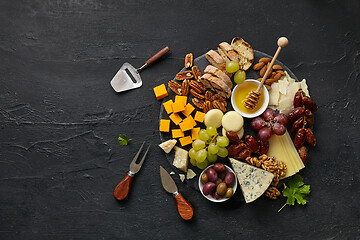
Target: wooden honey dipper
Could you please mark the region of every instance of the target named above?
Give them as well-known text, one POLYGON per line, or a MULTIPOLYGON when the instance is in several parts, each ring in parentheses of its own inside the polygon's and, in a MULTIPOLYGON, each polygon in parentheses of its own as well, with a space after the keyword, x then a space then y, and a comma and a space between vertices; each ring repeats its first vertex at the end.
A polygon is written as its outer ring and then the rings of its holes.
POLYGON ((260 95, 260 90, 262 87, 271 69, 281 50, 287 46, 288 44, 288 39, 285 37, 280 37, 277 42, 278 46, 278 48, 268 67, 258 87, 254 92, 254 90, 249 93, 245 101, 244 102, 246 108, 251 110, 254 109, 259 100, 260 95))

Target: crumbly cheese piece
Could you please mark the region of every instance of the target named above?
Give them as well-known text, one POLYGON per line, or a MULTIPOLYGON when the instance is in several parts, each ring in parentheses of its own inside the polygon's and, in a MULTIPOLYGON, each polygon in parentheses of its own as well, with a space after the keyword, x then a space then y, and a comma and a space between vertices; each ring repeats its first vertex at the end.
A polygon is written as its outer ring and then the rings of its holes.
POLYGON ((174 166, 180 170, 184 171, 185 172, 187 171, 188 161, 188 151, 185 150, 179 147, 175 146, 175 157, 173 163, 174 166))
POLYGON ((231 158, 229 158, 231 164, 235 172, 241 189, 245 199, 246 203, 249 203, 254 201, 262 195, 268 188, 273 180, 274 176, 273 174, 264 170, 239 161, 231 158))
POLYGON ((277 83, 273 83, 271 86, 271 90, 269 92, 269 105, 276 106, 278 105, 279 99, 279 94, 280 96, 279 89, 279 84, 277 83))
POLYGON ((285 72, 286 75, 281 78, 278 82, 271 85, 272 89, 269 92, 269 105, 272 109, 280 111, 280 113, 289 114, 293 109, 293 102, 294 96, 297 91, 301 87, 305 94, 309 96, 308 86, 306 84, 306 80, 304 79, 300 82, 296 82, 295 79, 291 78, 289 74, 285 72))
POLYGON ((193 178, 197 175, 196 174, 193 170, 189 168, 187 172, 187 176, 186 177, 188 180, 193 178))
POLYGON ((163 152, 169 153, 170 153, 170 152, 173 148, 176 145, 177 141, 176 139, 171 139, 169 140, 164 142, 160 144, 159 143, 159 147, 163 149, 165 151, 163 152))
POLYGON ((179 174, 180 179, 183 183, 185 179, 185 175, 183 174, 179 174))
POLYGON ((174 175, 176 173, 173 171, 169 173, 171 174, 169 175, 174 175))

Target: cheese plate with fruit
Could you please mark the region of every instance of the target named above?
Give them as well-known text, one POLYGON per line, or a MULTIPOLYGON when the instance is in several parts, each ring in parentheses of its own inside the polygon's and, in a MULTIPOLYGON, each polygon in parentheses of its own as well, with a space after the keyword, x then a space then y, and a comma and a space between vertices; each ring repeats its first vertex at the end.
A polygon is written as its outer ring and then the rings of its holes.
MULTIPOLYGON (((267 54, 252 49, 250 45, 240 38, 234 38, 231 45, 225 42, 220 43, 216 51, 211 50, 193 60, 192 54, 187 54, 185 58, 185 66, 167 85, 166 94, 162 95, 159 123, 161 147, 165 151, 167 159, 180 175, 192 186, 199 191, 197 180, 191 180, 196 175, 196 179, 201 179, 200 172, 213 163, 222 163, 233 168, 247 204, 253 201, 263 194, 273 199, 281 194, 276 187, 280 180, 294 175, 306 166, 307 150, 304 144, 315 147, 316 139, 310 128, 313 124, 314 118, 312 112, 316 111, 316 104, 312 102, 305 80, 299 81, 289 68, 277 60, 271 61, 272 57, 267 54), (263 76, 265 85, 259 87, 260 97, 258 105, 251 109, 239 110, 248 96, 241 94, 239 89, 250 92, 258 88, 263 76), (291 133, 295 133, 294 142, 289 134, 287 128, 291 133), (242 111, 249 111, 250 115, 246 115, 242 111), (250 182, 250 186, 244 186, 250 182)), ((215 189, 212 194, 217 194, 215 189)))

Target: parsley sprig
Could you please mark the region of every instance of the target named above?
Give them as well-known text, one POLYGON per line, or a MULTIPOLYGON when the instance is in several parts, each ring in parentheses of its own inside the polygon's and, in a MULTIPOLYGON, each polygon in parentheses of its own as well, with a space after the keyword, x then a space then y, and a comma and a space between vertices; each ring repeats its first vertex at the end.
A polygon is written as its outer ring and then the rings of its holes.
POLYGON ((284 189, 282 193, 284 197, 288 197, 286 203, 277 211, 279 212, 287 205, 293 206, 295 204, 295 200, 296 200, 298 204, 305 205, 307 202, 307 200, 302 198, 310 193, 310 185, 304 185, 303 178, 298 174, 292 178, 288 183, 289 187, 288 186, 284 184, 284 189))
POLYGON ((133 140, 132 139, 128 139, 128 137, 124 134, 119 134, 118 141, 119 139, 119 144, 123 146, 124 146, 128 145, 129 141, 133 140))

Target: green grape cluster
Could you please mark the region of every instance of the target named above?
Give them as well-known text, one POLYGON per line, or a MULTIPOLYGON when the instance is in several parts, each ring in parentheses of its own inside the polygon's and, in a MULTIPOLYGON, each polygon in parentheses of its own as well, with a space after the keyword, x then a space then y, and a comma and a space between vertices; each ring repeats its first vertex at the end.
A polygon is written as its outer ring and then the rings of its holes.
POLYGON ((205 129, 201 129, 198 134, 199 138, 192 143, 192 147, 189 152, 190 162, 193 166, 196 166, 201 169, 205 169, 209 164, 213 163, 220 157, 224 158, 228 156, 228 151, 226 148, 229 144, 229 139, 225 136, 218 136, 216 127, 210 125, 205 129))

